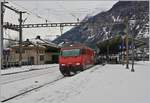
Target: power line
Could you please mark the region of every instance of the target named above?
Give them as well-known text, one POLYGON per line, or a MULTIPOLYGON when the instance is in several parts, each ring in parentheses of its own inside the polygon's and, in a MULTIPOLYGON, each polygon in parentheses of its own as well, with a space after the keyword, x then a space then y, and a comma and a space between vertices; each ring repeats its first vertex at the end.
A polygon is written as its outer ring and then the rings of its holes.
POLYGON ((69 10, 65 8, 59 3, 58 3, 60 7, 64 9, 64 10, 68 12, 68 14, 77 19, 78 22, 79 20, 79 18, 75 15, 71 13, 70 12, 69 10))
POLYGON ((42 19, 49 22, 52 22, 47 19, 43 17, 38 14, 37 14, 26 8, 12 1, 11 1, 7 0, 14 5, 15 5, 25 10, 26 12, 27 10, 27 14, 30 15, 32 14, 33 15, 37 17, 38 18, 42 19))

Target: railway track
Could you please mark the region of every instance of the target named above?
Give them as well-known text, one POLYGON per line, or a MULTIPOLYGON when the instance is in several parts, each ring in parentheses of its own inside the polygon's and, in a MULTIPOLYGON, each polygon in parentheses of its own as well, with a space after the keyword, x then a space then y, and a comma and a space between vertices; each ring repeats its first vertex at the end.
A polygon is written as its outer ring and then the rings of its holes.
POLYGON ((61 77, 57 79, 50 82, 44 84, 36 87, 28 90, 24 92, 20 93, 16 95, 3 100, 0 102, 6 102, 13 99, 28 93, 32 91, 33 91, 46 86, 50 84, 54 83, 64 78, 65 77, 61 77))
MULTIPOLYGON (((51 73, 49 74, 54 73, 56 72, 54 71, 50 71, 48 72, 41 72, 40 74, 36 74, 36 73, 33 74, 29 73, 32 74, 28 76, 24 75, 21 75, 24 77, 21 78, 13 79, 6 82, 2 82, 1 84, 3 85, 9 83, 16 82, 14 81, 19 81, 31 78, 41 76, 47 74, 51 73)), ((15 78, 16 78, 16 77, 15 76, 15 78)))
MULTIPOLYGON (((66 77, 62 76, 57 79, 50 82, 44 84, 36 87, 23 92, 8 98, 1 101, 3 103, 18 97, 33 91, 39 89, 48 85, 56 82, 63 79, 64 78, 66 77)), ((95 66, 92 66, 87 69, 87 70, 93 67, 95 66)))

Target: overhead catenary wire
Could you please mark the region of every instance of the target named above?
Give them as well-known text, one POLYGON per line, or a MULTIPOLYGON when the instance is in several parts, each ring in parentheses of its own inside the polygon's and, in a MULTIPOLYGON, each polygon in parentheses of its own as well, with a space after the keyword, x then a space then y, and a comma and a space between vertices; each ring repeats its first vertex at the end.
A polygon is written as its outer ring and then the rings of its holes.
MULTIPOLYGON (((33 15, 36 16, 38 18, 43 20, 47 22, 52 22, 49 20, 49 18, 47 18, 40 15, 38 13, 35 13, 32 11, 24 7, 22 5, 20 5, 11 0, 6 0, 9 1, 10 3, 19 7, 28 12, 27 13, 28 15, 33 15)), ((70 10, 67 9, 64 6, 60 4, 59 1, 58 4, 61 8, 63 8, 67 13, 73 17, 79 22, 79 20, 80 18, 75 15, 76 13, 72 13, 70 10)), ((85 12, 85 11, 82 11, 81 10, 77 12, 80 12, 81 11, 81 12, 85 12)), ((87 12, 87 11, 86 12, 87 12)))
POLYGON ((69 10, 65 8, 59 3, 57 4, 66 11, 68 12, 68 14, 75 18, 78 22, 79 21, 79 17, 78 17, 70 12, 69 10))
POLYGON ((4 34, 8 36, 9 37, 4 37, 3 40, 5 40, 9 41, 9 46, 11 43, 12 42, 18 42, 20 41, 16 39, 18 38, 14 38, 13 40, 13 38, 10 34, 10 32, 8 32, 7 34, 6 29, 4 29, 4 34))
POLYGON ((39 15, 40 14, 35 13, 28 9, 24 7, 23 6, 16 3, 12 1, 8 0, 10 3, 19 7, 26 11, 26 14, 36 16, 38 18, 48 22, 52 22, 50 21, 46 18, 39 15))

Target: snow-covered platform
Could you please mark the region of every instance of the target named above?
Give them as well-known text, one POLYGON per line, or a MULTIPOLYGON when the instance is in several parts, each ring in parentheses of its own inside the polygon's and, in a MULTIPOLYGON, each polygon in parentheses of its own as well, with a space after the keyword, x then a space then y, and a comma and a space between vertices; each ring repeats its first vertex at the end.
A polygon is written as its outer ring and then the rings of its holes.
MULTIPOLYGON (((48 85, 39 89, 26 94, 22 96, 18 97, 6 102, 7 103, 150 103, 150 62, 139 62, 135 64, 135 72, 131 72, 131 70, 130 69, 126 69, 125 66, 119 65, 111 65, 109 64, 104 66, 98 65, 92 68, 82 72, 76 75, 71 77, 67 77, 56 82, 48 85)), ((34 78, 28 79, 28 81, 32 80, 33 81, 38 79, 39 81, 42 80, 40 77, 38 78, 34 78)), ((47 75, 47 76, 43 77, 48 79, 43 79, 43 81, 48 81, 51 77, 47 75)), ((7 85, 9 89, 9 85, 12 89, 17 89, 17 87, 13 86, 12 88, 11 84, 7 85)), ((55 74, 58 77, 59 73, 59 71, 57 67, 55 74)), ((24 85, 27 85, 32 82, 29 82, 25 81, 24 85)), ((20 81, 20 85, 22 85, 24 81, 20 81)), ((19 85, 19 82, 16 82, 16 86, 19 85)), ((2 91, 4 88, 6 87, 2 87, 2 91)))

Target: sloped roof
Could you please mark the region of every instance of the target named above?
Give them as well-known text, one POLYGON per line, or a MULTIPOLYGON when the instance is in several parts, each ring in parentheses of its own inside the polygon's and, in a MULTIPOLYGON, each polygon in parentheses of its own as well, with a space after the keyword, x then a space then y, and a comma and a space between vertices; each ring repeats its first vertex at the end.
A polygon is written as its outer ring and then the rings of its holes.
POLYGON ((47 46, 55 48, 59 48, 58 45, 55 44, 49 41, 39 38, 32 38, 34 39, 30 39, 30 40, 32 43, 44 46, 47 46))

